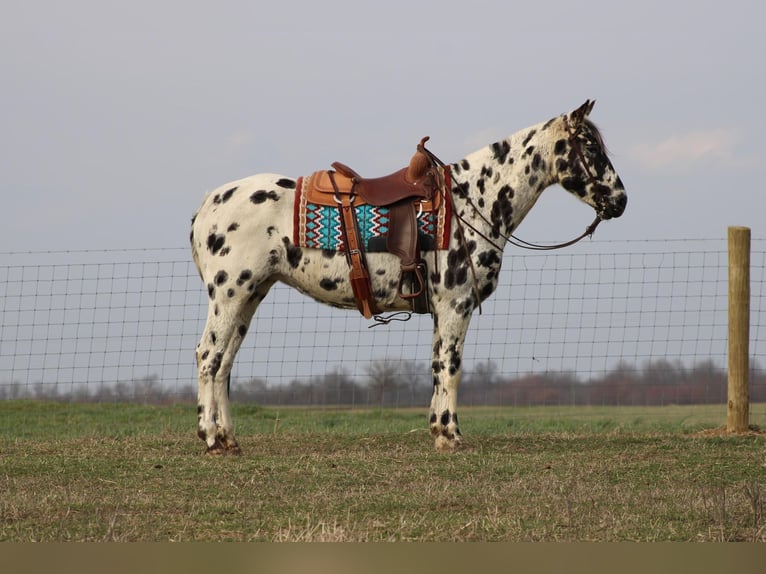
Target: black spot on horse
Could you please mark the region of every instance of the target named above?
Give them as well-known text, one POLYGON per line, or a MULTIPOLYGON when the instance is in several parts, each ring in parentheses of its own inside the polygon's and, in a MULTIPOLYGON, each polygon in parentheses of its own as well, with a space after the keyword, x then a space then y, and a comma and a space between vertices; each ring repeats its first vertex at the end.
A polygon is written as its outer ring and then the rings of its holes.
POLYGON ((468 267, 463 249, 457 250, 450 250, 447 259, 447 267, 444 273, 444 285, 448 290, 456 286, 465 284, 468 278, 468 267))
POLYGON ((328 291, 332 291, 337 289, 338 285, 341 280, 337 278, 334 279, 330 278, 322 278, 320 281, 320 287, 328 291))
POLYGON ((532 163, 532 169, 536 171, 538 171, 545 168, 545 163, 542 159, 540 154, 536 153, 533 158, 532 163))
POLYGON ((457 351, 456 344, 449 345, 448 351, 450 352, 450 357, 449 374, 454 376, 457 373, 461 366, 461 359, 460 355, 457 351))
POLYGON ((267 232, 270 238, 273 234, 277 231, 277 228, 273 226, 269 226, 267 229, 267 232))
POLYGON ((447 426, 449 424, 450 420, 450 410, 446 410, 442 412, 441 416, 440 421, 443 426, 447 426))
POLYGON ((561 180, 561 185, 570 192, 575 193, 581 197, 584 197, 586 194, 585 186, 585 182, 577 178, 573 177, 568 177, 561 180))
POLYGON ((253 274, 251 270, 246 269, 242 271, 241 272, 237 280, 237 284, 238 286, 242 286, 243 284, 251 279, 252 279, 253 274))
POLYGON ((283 237, 283 243, 285 247, 288 262, 292 268, 297 268, 300 264, 302 257, 302 250, 298 247, 292 244, 288 237, 283 237))
POLYGON ((228 279, 228 274, 225 270, 221 270, 219 271, 218 271, 214 279, 216 285, 220 286, 225 283, 228 279))
POLYGON ((555 143, 554 148, 554 153, 557 155, 562 155, 567 152, 566 151, 567 147, 567 143, 565 139, 560 139, 555 143))
POLYGON ((214 233, 210 233, 207 239, 207 247, 210 252, 214 255, 224 246, 225 242, 225 236, 214 233))
POLYGON ((268 191, 264 190, 259 190, 250 195, 250 201, 255 204, 259 204, 263 203, 268 200, 278 201, 280 198, 278 194, 272 190, 268 191))
POLYGON ((296 187, 296 181, 291 179, 284 178, 280 178, 276 183, 276 185, 286 189, 295 189, 296 187))
POLYGON ((331 249, 322 249, 322 256, 325 258, 329 259, 333 259, 336 255, 336 251, 331 249))
POLYGON ((208 295, 211 300, 215 300, 215 287, 212 283, 208 283, 207 286, 208 295))
POLYGON ((470 184, 467 182, 463 182, 457 185, 456 185, 453 191, 459 198, 465 199, 469 196, 470 184))
POLYGON ((504 185, 498 193, 497 198, 493 203, 490 215, 490 219, 493 225, 493 237, 499 237, 501 230, 509 228, 512 222, 513 210, 511 199, 514 195, 514 191, 509 185, 504 185))
POLYGON ((231 249, 231 248, 227 246, 220 250, 219 256, 223 257, 224 256, 228 255, 230 253, 231 249))
POLYGON ((213 200, 213 204, 219 204, 224 203, 230 199, 233 194, 238 188, 236 186, 226 191, 222 194, 218 194, 214 195, 213 200))
POLYGON ((488 298, 495 290, 495 283, 491 282, 485 285, 480 291, 479 295, 482 302, 488 298))
POLYGON ((527 146, 527 145, 532 138, 537 133, 536 130, 532 129, 527 135, 523 141, 522 144, 523 146, 527 146))
POLYGON ((239 224, 235 222, 236 223, 232 223, 227 229, 227 232, 231 232, 235 231, 239 228, 239 224))
POLYGON ((238 333, 240 337, 244 338, 247 332, 247 326, 245 325, 240 325, 238 329, 238 333))
POLYGON ((491 267, 500 264, 501 260, 499 255, 497 251, 493 250, 484 251, 478 254, 479 267, 491 267))
POLYGON ((224 192, 221 196, 221 202, 223 203, 227 202, 238 188, 234 187, 224 192))
POLYGON ((522 156, 522 157, 526 157, 531 156, 535 149, 535 146, 528 146, 525 150, 522 156))
POLYGON ((510 144, 506 139, 501 142, 492 143, 491 147, 493 154, 494 159, 500 164, 504 164, 510 152, 510 144))
POLYGON ((227 291, 227 295, 229 298, 233 298, 236 292, 235 291, 233 288, 229 288, 227 291))
POLYGON ((219 352, 220 353, 216 353, 213 359, 210 364, 210 371, 212 376, 215 377, 217 373, 220 368, 223 356, 223 354, 219 352))

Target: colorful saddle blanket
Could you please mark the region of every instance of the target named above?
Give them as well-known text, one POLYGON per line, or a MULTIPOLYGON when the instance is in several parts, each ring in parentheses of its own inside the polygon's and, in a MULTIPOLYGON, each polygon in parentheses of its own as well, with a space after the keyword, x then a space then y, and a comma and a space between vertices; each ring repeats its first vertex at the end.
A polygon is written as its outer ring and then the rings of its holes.
MULTIPOLYGON (((344 247, 340 212, 337 206, 321 205, 309 202, 307 192, 313 176, 300 177, 297 183, 294 211, 294 242, 298 247, 343 251, 344 247)), ((424 211, 417 217, 422 250, 436 249, 443 250, 448 248, 450 236, 451 209, 449 201, 440 201, 433 211, 424 211)), ((363 204, 355 207, 361 241, 369 252, 386 251, 386 240, 389 222, 389 208, 363 204)))

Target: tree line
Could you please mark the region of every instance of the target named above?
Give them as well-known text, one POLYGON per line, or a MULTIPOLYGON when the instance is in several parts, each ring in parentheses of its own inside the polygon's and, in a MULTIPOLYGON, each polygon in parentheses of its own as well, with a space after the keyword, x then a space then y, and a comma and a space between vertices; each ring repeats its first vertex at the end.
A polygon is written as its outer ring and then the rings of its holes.
MULTIPOLYGON (((576 405, 626 405, 723 404, 727 399, 727 373, 710 360, 686 367, 681 361, 650 360, 638 367, 622 362, 604 375, 584 380, 572 372, 542 372, 510 376, 500 373, 493 361, 478 362, 465 375, 459 391, 461 404, 495 406, 576 405)), ((232 381, 230 392, 232 401, 265 405, 391 407, 424 406, 430 399, 432 384, 428 366, 408 360, 383 359, 371 362, 363 379, 359 380, 342 368, 284 385, 273 385, 259 378, 232 381)), ((96 389, 84 385, 62 389, 55 385, 0 384, 0 399, 26 398, 80 402, 140 402, 152 404, 165 404, 196 401, 196 389, 191 384, 180 387, 166 385, 155 375, 128 382, 98 384, 96 389)), ((750 375, 750 398, 752 402, 766 402, 766 372, 753 365, 750 375)))

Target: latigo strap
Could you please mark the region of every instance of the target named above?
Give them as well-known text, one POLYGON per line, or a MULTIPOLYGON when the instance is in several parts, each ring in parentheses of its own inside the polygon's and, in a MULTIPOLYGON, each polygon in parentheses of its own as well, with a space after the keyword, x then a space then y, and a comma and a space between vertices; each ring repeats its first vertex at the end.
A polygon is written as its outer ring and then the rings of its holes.
MULTIPOLYGON (((350 281, 358 309, 367 320, 375 314, 379 313, 374 297, 363 246, 360 238, 354 205, 354 194, 337 194, 338 204, 341 216, 341 224, 347 260, 350 267, 350 281)), ((335 181, 332 173, 330 173, 330 181, 335 186, 335 181)))

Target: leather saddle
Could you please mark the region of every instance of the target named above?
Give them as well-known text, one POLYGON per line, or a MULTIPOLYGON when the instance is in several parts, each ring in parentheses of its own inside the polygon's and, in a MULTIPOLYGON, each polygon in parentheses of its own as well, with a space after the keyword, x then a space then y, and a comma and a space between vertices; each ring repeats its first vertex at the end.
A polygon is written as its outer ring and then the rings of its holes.
POLYGON ((434 164, 424 146, 429 137, 423 137, 408 166, 383 177, 365 178, 349 167, 339 162, 334 162, 331 170, 313 172, 307 190, 307 200, 311 203, 328 206, 338 206, 341 213, 341 221, 346 255, 350 268, 350 278, 358 309, 367 319, 380 312, 374 300, 366 259, 356 220, 355 207, 364 204, 387 208, 389 212, 389 227, 386 242, 387 251, 398 256, 401 263, 401 272, 398 291, 400 297, 410 302, 413 312, 427 314, 430 310, 426 286, 427 277, 426 266, 420 255, 420 239, 418 229, 418 212, 438 209, 443 199, 440 189, 440 177, 434 164))

